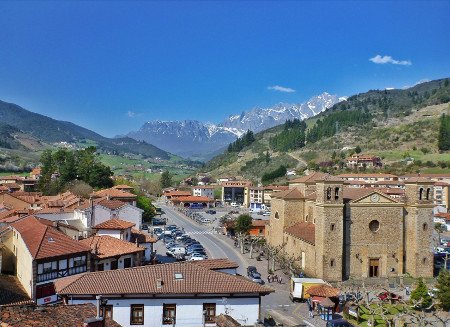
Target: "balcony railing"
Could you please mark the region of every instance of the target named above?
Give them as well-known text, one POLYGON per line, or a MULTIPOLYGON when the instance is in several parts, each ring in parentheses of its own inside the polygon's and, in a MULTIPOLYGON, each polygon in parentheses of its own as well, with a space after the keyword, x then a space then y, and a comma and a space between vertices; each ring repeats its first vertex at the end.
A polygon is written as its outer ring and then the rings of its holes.
POLYGON ((42 282, 55 279, 64 277, 77 274, 82 273, 87 271, 87 267, 86 264, 81 266, 73 267, 67 269, 63 269, 58 271, 54 271, 46 272, 37 275, 37 282, 42 282))

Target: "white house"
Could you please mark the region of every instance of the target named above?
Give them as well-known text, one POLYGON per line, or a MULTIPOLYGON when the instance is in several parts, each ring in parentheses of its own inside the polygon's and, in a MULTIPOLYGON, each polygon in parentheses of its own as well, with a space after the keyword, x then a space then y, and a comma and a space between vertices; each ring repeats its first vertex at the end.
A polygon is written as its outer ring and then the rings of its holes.
POLYGON ((211 199, 214 199, 214 187, 212 186, 193 186, 192 189, 192 195, 195 196, 207 197, 211 199))
POLYGON ((98 202, 96 200, 93 204, 86 206, 80 206, 74 210, 74 219, 80 219, 85 227, 89 228, 111 219, 120 219, 132 223, 139 228, 142 224, 142 218, 143 210, 127 202, 116 200, 110 200, 104 199, 98 202))
POLYGON ((154 326, 169 325, 182 327, 215 326, 215 317, 221 314, 228 314, 243 325, 254 325, 259 318, 261 296, 271 293, 272 289, 253 282, 246 278, 212 270, 204 266, 187 262, 144 266, 127 269, 83 274, 81 278, 74 277, 55 282, 56 291, 66 304, 96 303, 96 296, 100 296, 108 302, 104 308, 106 315, 111 316, 113 320, 125 327, 138 325, 145 326, 154 326))

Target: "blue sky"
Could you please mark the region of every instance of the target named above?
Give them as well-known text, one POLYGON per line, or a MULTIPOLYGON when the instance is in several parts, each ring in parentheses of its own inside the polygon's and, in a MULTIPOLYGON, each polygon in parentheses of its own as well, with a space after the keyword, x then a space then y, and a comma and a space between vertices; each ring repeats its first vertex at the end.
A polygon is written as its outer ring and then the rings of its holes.
POLYGON ((0 2, 0 99, 18 104, 29 110, 76 123, 110 137, 137 129, 146 121, 158 119, 165 120, 190 119, 219 122, 229 115, 242 112, 256 106, 268 106, 280 102, 301 102, 324 91, 339 95, 350 95, 376 88, 403 87, 424 79, 450 77, 450 44, 448 35, 449 1, 398 2, 340 1, 291 2, 287 1, 159 2, 106 2, 0 2))

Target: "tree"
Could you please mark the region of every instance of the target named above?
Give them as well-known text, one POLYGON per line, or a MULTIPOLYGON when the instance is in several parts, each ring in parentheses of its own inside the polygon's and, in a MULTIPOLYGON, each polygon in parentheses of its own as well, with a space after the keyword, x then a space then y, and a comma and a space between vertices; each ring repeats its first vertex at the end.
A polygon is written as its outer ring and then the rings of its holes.
POLYGON ((358 144, 355 148, 355 152, 358 154, 362 152, 362 150, 360 146, 358 144))
POLYGON ((152 205, 151 200, 147 197, 140 195, 142 196, 137 196, 136 206, 141 209, 144 210, 143 217, 143 221, 148 222, 150 221, 152 217, 156 214, 156 210, 154 206, 152 205))
POLYGON ((270 154, 268 150, 267 150, 265 156, 265 160, 267 165, 270 161, 270 154))
POLYGON ((448 311, 450 310, 450 272, 444 267, 440 272, 437 278, 436 288, 438 291, 436 292, 437 298, 438 299, 443 310, 448 311))
POLYGON ((448 116, 444 114, 441 115, 440 122, 438 138, 438 147, 440 151, 446 151, 450 150, 450 116, 448 116))
POLYGON ((172 176, 169 171, 165 170, 161 175, 160 184, 162 189, 167 188, 171 186, 172 186, 172 176))
POLYGON ((412 291, 410 299, 411 304, 413 304, 415 308, 420 309, 428 308, 432 303, 432 299, 430 295, 428 293, 428 289, 422 278, 419 278, 419 280, 416 288, 412 291))
POLYGON ((248 234, 249 231, 252 225, 252 217, 249 215, 247 214, 243 214, 239 216, 236 221, 235 228, 236 232, 244 234, 248 234))
POLYGON ((434 228, 438 234, 439 241, 439 245, 441 242, 441 233, 443 233, 447 231, 446 225, 443 224, 438 222, 439 223, 435 223, 434 228))
POLYGON ((83 181, 79 180, 76 180, 69 183, 68 190, 72 193, 80 197, 87 199, 89 198, 93 191, 93 189, 90 185, 83 181))

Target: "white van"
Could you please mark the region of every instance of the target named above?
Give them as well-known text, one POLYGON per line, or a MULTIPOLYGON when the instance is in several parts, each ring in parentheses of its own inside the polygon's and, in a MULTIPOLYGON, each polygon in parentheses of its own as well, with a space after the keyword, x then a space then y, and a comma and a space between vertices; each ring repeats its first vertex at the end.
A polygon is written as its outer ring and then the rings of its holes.
POLYGON ((211 220, 207 218, 202 218, 201 221, 203 223, 211 223, 211 220))
POLYGON ((231 207, 240 207, 238 206, 240 205, 235 202, 231 202, 230 206, 231 204, 231 207))

